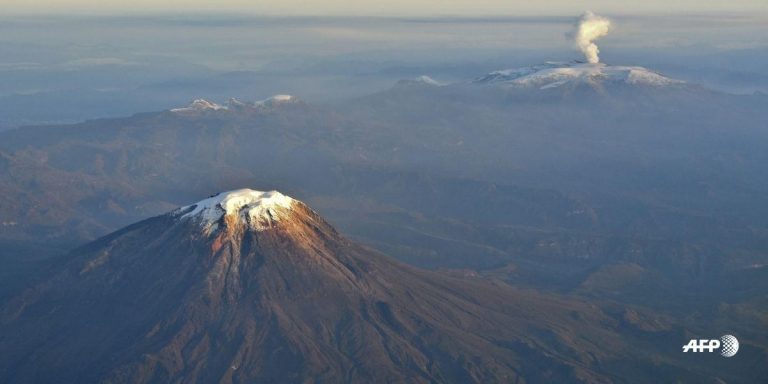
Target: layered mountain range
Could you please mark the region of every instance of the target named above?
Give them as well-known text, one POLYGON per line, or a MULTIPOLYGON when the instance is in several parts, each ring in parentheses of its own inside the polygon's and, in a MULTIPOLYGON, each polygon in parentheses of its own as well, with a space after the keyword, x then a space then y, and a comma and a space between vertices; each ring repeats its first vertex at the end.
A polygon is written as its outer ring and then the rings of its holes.
MULTIPOLYGON (((226 312, 223 299, 213 299, 200 281, 236 272, 208 269, 222 249, 237 249, 240 260, 264 260, 257 252, 287 252, 312 261, 314 251, 344 259, 365 260, 388 282, 403 277, 399 292, 425 291, 410 303, 382 299, 383 289, 371 297, 332 287, 347 302, 334 304, 382 327, 393 307, 410 308, 411 320, 395 317, 407 339, 385 354, 383 368, 334 366, 332 377, 339 373, 396 380, 393 365, 425 380, 466 376, 502 380, 491 371, 534 380, 634 381, 611 375, 630 360, 659 376, 636 376, 640 382, 679 378, 700 383, 702 375, 732 382, 757 382, 766 377, 768 301, 768 240, 766 96, 728 94, 669 79, 648 69, 577 63, 551 64, 498 72, 447 85, 426 77, 401 82, 382 92, 344 102, 319 104, 281 96, 258 102, 234 100, 222 105, 201 99, 178 109, 58 126, 25 127, 0 134, 0 300, 15 298, 8 312, 5 345, 25 351, 3 368, 5 377, 33 378, 37 358, 73 379, 81 373, 69 352, 59 364, 15 335, 55 335, 28 338, 57 352, 93 349, 108 357, 88 356, 89 379, 138 377, 147 380, 195 375, 193 366, 215 367, 213 380, 225 380, 236 358, 208 361, 203 351, 239 350, 236 342, 217 347, 199 331, 211 326, 233 341, 246 333, 245 315, 209 318, 176 305, 211 305, 216 316, 226 312), (311 225, 301 218, 296 236, 282 237, 284 210, 279 206, 238 215, 238 241, 218 236, 228 229, 222 195, 172 213, 166 213, 216 192, 248 186, 277 189, 308 202, 353 241, 334 236, 323 220, 311 225), (680 346, 692 338, 719 335, 728 331, 744 345, 735 360, 680 357, 680 346), (496 339, 470 317, 447 324, 411 307, 418 300, 438 309, 459 302, 477 316, 496 318, 494 328, 513 323, 515 330, 496 339), (118 356, 96 344, 80 345, 67 334, 84 335, 93 318, 97 335, 111 335, 111 323, 124 318, 131 323, 104 342, 127 354, 118 356), (569 342, 563 334, 581 335, 582 328, 591 341, 604 338, 627 344, 605 346, 615 362, 584 340, 569 342), (145 301, 169 316, 166 320, 131 318, 145 301), (418 338, 430 333, 423 329, 445 329, 454 345, 431 337, 429 354, 418 338), (402 262, 433 270, 429 273, 404 266, 351 243, 363 243, 402 262), (494 350, 494 362, 469 362, 477 349, 494 350), (96 261, 114 242, 125 252, 96 261), (124 302, 127 306, 101 317, 108 302, 124 302), (169 296, 153 297, 151 284, 166 287, 169 296), (534 328, 535 341, 524 337, 516 326, 534 328), (333 246, 315 242, 318 231, 332 240, 333 246), (452 349, 463 352, 464 363, 455 355, 437 357, 452 349), (540 314, 522 320, 513 309, 540 314), (644 365, 659 356, 668 366, 644 365), (44 329, 46 315, 62 317, 44 329), (461 367, 455 375, 444 374, 446 366, 461 367), (377 300, 390 304, 373 315, 377 300), (429 355, 437 368, 422 367, 429 355), (294 245, 306 240, 312 251, 294 245), (188 313, 197 325, 182 323, 188 313)), ((333 325, 346 320, 324 318, 321 309, 310 305, 309 314, 290 312, 291 317, 321 319, 322 331, 298 322, 294 336, 283 336, 288 325, 273 325, 290 356, 350 356, 362 336, 341 342, 333 325), (297 341, 299 334, 316 336, 309 347, 297 341)), ((251 356, 247 377, 269 378, 273 373, 257 372, 251 356)), ((262 300, 247 289, 230 288, 251 302, 262 300)), ((233 264, 250 275, 262 273, 253 265, 233 264)), ((371 333, 362 325, 349 326, 359 335, 371 333)), ((294 364, 285 371, 306 377, 294 364)), ((299 282, 291 284, 301 293, 310 290, 299 282)), ((311 277, 309 265, 294 267, 311 277)), ((259 313, 279 318, 275 309, 259 313)))

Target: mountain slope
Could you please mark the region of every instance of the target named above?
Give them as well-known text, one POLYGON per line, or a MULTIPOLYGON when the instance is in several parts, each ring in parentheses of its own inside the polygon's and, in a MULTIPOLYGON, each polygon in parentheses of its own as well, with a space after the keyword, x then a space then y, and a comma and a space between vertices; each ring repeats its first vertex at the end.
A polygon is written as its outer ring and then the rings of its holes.
POLYGON ((651 363, 627 348, 615 330, 618 321, 593 305, 481 280, 467 280, 408 267, 346 240, 306 205, 278 193, 241 190, 217 195, 191 206, 129 226, 71 253, 61 264, 53 267, 49 277, 2 307, 0 351, 15 351, 0 361, 0 381, 23 382, 447 382, 611 382, 653 377, 652 366, 660 366, 680 377, 698 377, 670 365, 651 363), (623 361, 632 361, 639 369, 623 367, 622 378, 609 372, 623 361))

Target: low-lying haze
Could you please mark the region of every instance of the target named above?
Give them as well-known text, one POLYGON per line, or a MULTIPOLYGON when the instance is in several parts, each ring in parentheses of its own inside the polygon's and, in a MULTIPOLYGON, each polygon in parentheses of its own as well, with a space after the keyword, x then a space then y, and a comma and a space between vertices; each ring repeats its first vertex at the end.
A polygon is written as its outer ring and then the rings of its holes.
MULTIPOLYGON (((221 102, 230 97, 261 99, 277 93, 291 93, 311 101, 342 99, 386 89, 398 80, 425 74, 446 82, 470 79, 492 70, 534 64, 550 60, 566 61, 584 58, 568 35, 573 29, 576 16, 500 17, 377 17, 359 18, 335 17, 264 17, 217 14, 92 17, 82 16, 21 16, 0 18, 0 128, 33 123, 74 121, 98 117, 127 115, 141 111, 158 110, 181 105, 199 96, 221 102)), ((768 90, 768 39, 755 37, 768 35, 767 24, 761 15, 703 13, 689 16, 631 16, 599 12, 615 22, 609 35, 600 40, 601 61, 609 64, 638 65, 658 70, 677 78, 736 93, 764 92, 768 90)))

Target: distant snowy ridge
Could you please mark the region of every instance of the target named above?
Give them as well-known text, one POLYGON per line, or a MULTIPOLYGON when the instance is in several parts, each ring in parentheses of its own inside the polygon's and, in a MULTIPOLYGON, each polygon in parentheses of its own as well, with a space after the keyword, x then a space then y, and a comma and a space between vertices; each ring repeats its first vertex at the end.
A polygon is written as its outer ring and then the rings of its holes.
POLYGON ((472 81, 477 84, 499 84, 520 87, 529 87, 543 89, 555 88, 568 84, 577 84, 581 83, 590 84, 613 83, 659 87, 684 84, 683 81, 669 78, 643 67, 635 66, 613 66, 600 63, 594 64, 575 62, 571 63, 549 62, 544 64, 519 68, 496 71, 472 81))
POLYGON ((227 109, 227 107, 218 104, 202 99, 197 99, 185 107, 171 109, 171 112, 179 113, 188 112, 196 112, 210 110, 218 110, 227 109))
POLYGON ((254 103, 257 106, 272 106, 285 103, 295 102, 297 100, 294 96, 283 94, 275 95, 271 97, 264 100, 258 101, 254 103))
POLYGON ((243 108, 257 108, 272 107, 283 104, 299 102, 297 98, 293 96, 284 94, 280 94, 269 98, 251 103, 247 103, 234 98, 230 98, 226 105, 222 105, 203 99, 196 99, 186 107, 174 108, 169 111, 179 114, 196 114, 209 111, 231 110, 243 108))

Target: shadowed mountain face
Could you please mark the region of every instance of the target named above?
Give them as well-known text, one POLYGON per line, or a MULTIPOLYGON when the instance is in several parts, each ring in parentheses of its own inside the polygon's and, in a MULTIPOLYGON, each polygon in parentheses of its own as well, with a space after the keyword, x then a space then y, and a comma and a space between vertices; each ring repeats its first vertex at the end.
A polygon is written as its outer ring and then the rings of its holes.
MULTIPOLYGON (((628 337, 617 333, 627 322, 596 306, 479 279, 459 278, 412 268, 348 241, 303 203, 287 198, 278 204, 234 191, 127 227, 70 253, 44 280, 3 306, 0 334, 0 351, 13 351, 0 361, 0 380, 14 382, 444 382, 635 382, 656 377, 658 368, 668 377, 706 380, 677 366, 676 357, 654 363, 651 354, 671 354, 662 348, 628 344, 628 337)), ((660 335, 675 333, 670 326, 650 322, 652 330, 660 335)))

